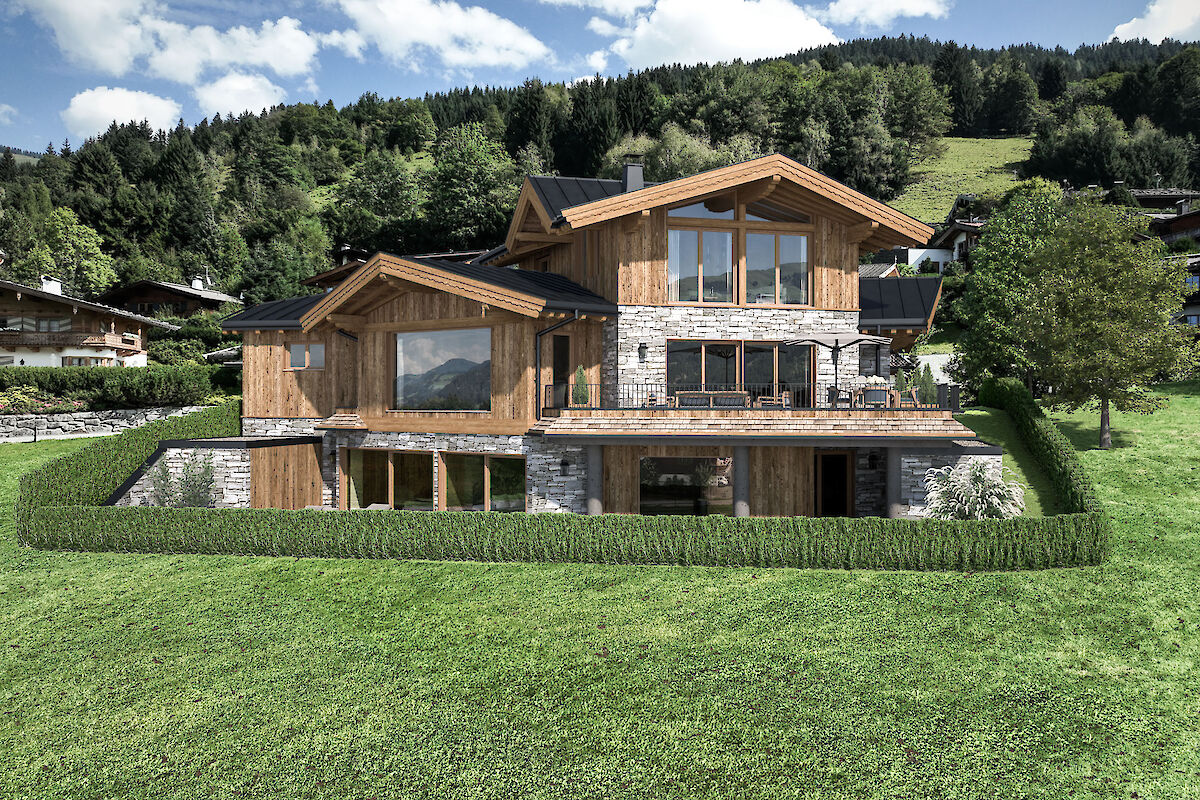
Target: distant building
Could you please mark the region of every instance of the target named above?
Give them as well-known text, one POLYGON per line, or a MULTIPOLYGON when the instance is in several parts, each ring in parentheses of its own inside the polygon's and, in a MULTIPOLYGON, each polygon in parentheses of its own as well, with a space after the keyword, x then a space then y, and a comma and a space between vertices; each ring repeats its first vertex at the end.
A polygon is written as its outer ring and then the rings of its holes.
POLYGON ((1195 326, 1200 333, 1200 253, 1174 257, 1186 260, 1189 272, 1187 281, 1189 293, 1185 299, 1182 311, 1175 321, 1179 323, 1195 326))
POLYGON ((238 298, 207 288, 202 279, 197 278, 188 285, 152 280, 142 280, 109 290, 100 296, 100 300, 115 307, 143 315, 164 314, 186 317, 199 312, 214 311, 226 303, 242 304, 238 298))
POLYGON ((117 308, 63 295, 60 281, 43 277, 41 289, 0 279, 0 366, 145 366, 147 362, 146 329, 153 327, 174 330, 178 327, 117 308))

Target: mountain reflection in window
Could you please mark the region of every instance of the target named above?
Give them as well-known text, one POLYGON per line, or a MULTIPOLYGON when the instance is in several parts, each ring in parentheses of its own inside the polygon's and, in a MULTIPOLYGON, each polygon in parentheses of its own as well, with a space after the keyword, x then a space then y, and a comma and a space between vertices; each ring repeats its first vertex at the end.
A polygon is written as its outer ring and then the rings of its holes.
POLYGON ((398 410, 455 410, 490 411, 491 355, 491 328, 473 329, 403 333, 396 334, 396 365, 393 407, 398 410))

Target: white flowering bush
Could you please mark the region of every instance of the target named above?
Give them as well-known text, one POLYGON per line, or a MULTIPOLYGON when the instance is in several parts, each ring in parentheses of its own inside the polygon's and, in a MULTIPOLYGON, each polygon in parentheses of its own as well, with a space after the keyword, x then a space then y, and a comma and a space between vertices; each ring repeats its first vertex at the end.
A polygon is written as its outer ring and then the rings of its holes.
POLYGON ((1020 516, 1025 508, 1024 485, 1017 481, 1005 479, 1013 474, 1010 469, 994 470, 984 461, 974 460, 953 467, 931 468, 926 472, 925 479, 927 490, 925 516, 938 519, 953 520, 1005 519, 1020 516))

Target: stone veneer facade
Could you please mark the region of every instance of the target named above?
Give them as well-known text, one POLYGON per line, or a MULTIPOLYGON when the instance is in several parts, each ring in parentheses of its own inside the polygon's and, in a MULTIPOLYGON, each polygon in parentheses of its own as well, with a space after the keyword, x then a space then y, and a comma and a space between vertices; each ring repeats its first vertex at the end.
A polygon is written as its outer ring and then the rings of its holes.
POLYGON ((24 441, 102 436, 111 435, 152 422, 204 410, 205 406, 188 406, 184 407, 158 407, 138 409, 124 409, 100 411, 85 411, 55 414, 0 415, 0 441, 24 441))
MULTIPOLYGON (((673 306, 627 306, 619 306, 619 314, 604 323, 602 381, 605 386, 620 384, 664 384, 666 380, 666 346, 669 339, 706 340, 784 341, 814 334, 857 331, 858 311, 737 307, 673 306), (643 342, 647 347, 646 359, 642 360, 638 351, 643 342)), ((848 388, 864 385, 866 379, 860 376, 860 349, 856 346, 842 350, 837 371, 838 385, 848 388)), ((817 347, 814 382, 820 387, 834 385, 834 368, 830 349, 817 347)), ((888 348, 883 346, 880 361, 886 365, 890 356, 888 348)))
POLYGON ((210 459, 213 465, 214 485, 212 506, 216 508, 250 508, 250 449, 195 448, 168 448, 163 454, 115 504, 123 506, 143 506, 156 505, 153 490, 153 482, 156 474, 163 469, 177 477, 187 463, 195 459, 210 459))

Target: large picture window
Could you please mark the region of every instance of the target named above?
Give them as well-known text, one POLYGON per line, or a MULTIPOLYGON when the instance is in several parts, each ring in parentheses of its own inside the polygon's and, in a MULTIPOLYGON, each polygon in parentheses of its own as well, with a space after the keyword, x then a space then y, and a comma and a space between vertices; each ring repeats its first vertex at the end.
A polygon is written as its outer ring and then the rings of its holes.
POLYGON ((393 408, 399 410, 439 410, 490 411, 491 389, 491 328, 475 328, 443 331, 396 333, 396 364, 393 408))
POLYGON ((711 342, 670 339, 667 343, 666 381, 668 392, 672 394, 699 390, 713 392, 737 391, 746 393, 753 402, 766 404, 773 398, 795 407, 809 407, 812 399, 812 348, 808 346, 789 346, 771 342, 711 342))
POLYGON ((387 509, 421 511, 429 510, 523 512, 526 508, 526 482, 525 459, 521 456, 441 452, 440 459, 431 451, 394 451, 370 448, 350 448, 342 451, 345 474, 345 507, 351 509, 387 509), (434 487, 440 460, 440 499, 434 487))
POLYGON ((640 461, 640 494, 639 512, 644 515, 731 515, 733 503, 732 482, 732 458, 643 457, 640 461))
POLYGON ((668 233, 668 299, 674 302, 707 302, 732 303, 734 296, 734 233, 730 231, 670 229, 668 233))

